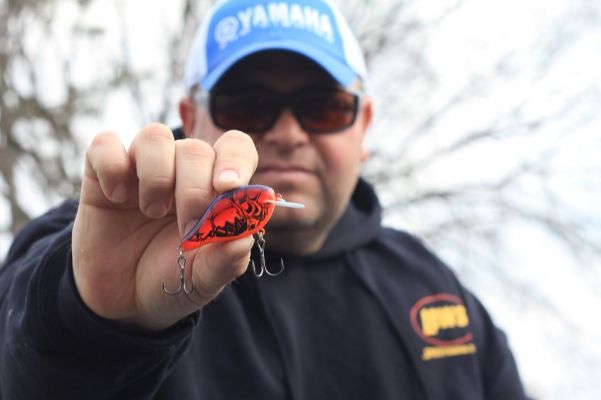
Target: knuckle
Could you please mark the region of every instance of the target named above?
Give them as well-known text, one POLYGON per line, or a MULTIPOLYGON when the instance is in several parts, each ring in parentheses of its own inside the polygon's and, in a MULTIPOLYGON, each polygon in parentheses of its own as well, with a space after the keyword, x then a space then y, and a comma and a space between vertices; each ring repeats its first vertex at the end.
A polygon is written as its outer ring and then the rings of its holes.
POLYGON ((178 204, 181 204, 184 208, 189 207, 193 207, 200 203, 205 203, 208 199, 212 198, 213 194, 210 190, 204 188, 196 187, 186 187, 188 188, 179 189, 176 194, 177 198, 178 204))
POLYGON ((99 168, 103 174, 109 177, 114 177, 119 176, 126 171, 127 167, 126 163, 122 161, 118 160, 111 160, 103 163, 99 165, 99 168))
POLYGON ((226 132, 217 139, 214 146, 217 151, 224 148, 228 149, 233 149, 248 150, 255 147, 252 138, 248 135, 240 131, 232 130, 226 132))
POLYGON ((155 123, 145 126, 141 131, 134 139, 135 143, 141 141, 159 145, 164 144, 172 144, 175 140, 173 134, 169 128, 164 125, 155 123))
POLYGON ((87 152, 89 156, 109 146, 113 145, 116 141, 120 141, 115 133, 106 131, 107 132, 102 132, 95 135, 92 139, 88 147, 87 152))
POLYGON ((160 174, 154 174, 152 175, 139 177, 141 182, 145 187, 152 189, 169 189, 174 185, 174 180, 172 176, 160 174))
POLYGON ((129 167, 126 159, 120 151, 124 149, 123 145, 117 135, 111 132, 102 132, 95 136, 90 143, 86 151, 86 157, 91 167, 96 173, 104 176, 113 177, 123 173, 129 167))
POLYGON ((218 160, 232 162, 241 161, 245 162, 249 161, 256 166, 258 159, 258 154, 252 138, 248 135, 240 131, 233 130, 225 133, 217 140, 214 146, 218 160))
POLYGON ((176 141, 176 152, 178 156, 182 156, 186 158, 190 158, 202 161, 206 160, 213 161, 215 157, 215 152, 213 148, 207 143, 201 140, 195 139, 184 139, 176 141))

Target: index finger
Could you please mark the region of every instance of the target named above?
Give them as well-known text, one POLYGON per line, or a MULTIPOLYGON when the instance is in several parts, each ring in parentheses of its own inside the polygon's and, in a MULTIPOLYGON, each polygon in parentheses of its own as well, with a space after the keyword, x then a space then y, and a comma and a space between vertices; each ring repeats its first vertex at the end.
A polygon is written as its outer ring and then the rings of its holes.
POLYGON ((213 170, 213 186, 216 192, 219 193, 248 184, 257 167, 258 161, 258 154, 253 141, 249 135, 239 131, 232 130, 225 133, 214 143, 215 158, 215 162, 213 170))
POLYGON ((105 206, 111 203, 122 203, 127 200, 130 186, 131 162, 123 144, 117 135, 112 132, 104 132, 95 136, 88 148, 86 155, 81 197, 81 202, 101 206, 105 206))

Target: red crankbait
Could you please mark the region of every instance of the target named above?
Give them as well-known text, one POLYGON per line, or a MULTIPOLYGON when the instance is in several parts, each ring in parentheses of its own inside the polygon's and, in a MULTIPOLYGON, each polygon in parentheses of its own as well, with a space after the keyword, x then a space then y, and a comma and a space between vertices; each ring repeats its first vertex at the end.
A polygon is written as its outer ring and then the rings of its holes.
POLYGON ((261 260, 261 267, 258 271, 252 259, 251 263, 255 274, 259 277, 265 273, 272 276, 279 275, 283 270, 283 260, 280 271, 273 273, 265 266, 264 249, 265 245, 264 232, 264 227, 270 219, 276 206, 280 206, 292 208, 304 208, 303 204, 286 201, 270 187, 261 185, 249 185, 222 193, 213 200, 197 223, 183 238, 178 249, 179 253, 178 263, 180 272, 180 286, 174 291, 167 290, 163 282, 163 290, 169 294, 177 294, 183 289, 185 293, 190 294, 193 290, 193 282, 191 288, 188 288, 184 277, 186 260, 183 253, 210 243, 229 241, 251 235, 255 236, 261 260))

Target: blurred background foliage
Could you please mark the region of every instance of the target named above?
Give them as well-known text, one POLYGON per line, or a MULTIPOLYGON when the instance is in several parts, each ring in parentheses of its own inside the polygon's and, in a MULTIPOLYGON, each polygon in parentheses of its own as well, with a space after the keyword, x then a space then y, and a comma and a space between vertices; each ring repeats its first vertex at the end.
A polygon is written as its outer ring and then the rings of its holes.
MULTIPOLYGON (((347 0, 340 4, 365 51, 370 71, 368 89, 375 98, 376 116, 367 141, 371 156, 364 168, 364 176, 376 185, 385 207, 385 223, 420 235, 485 303, 500 326, 507 332, 530 395, 547 399, 601 399, 601 389, 595 380, 601 374, 600 323, 601 294, 596 290, 601 282, 601 216, 598 210, 601 198, 601 111, 601 2, 585 0, 508 1, 476 0, 347 0)), ((125 144, 146 123, 157 121, 178 126, 177 104, 184 92, 182 80, 184 58, 199 20, 213 2, 184 0, 0 0, 0 261, 4 256, 13 234, 27 221, 66 198, 78 196, 84 151, 92 135, 108 128, 122 134, 125 144)))

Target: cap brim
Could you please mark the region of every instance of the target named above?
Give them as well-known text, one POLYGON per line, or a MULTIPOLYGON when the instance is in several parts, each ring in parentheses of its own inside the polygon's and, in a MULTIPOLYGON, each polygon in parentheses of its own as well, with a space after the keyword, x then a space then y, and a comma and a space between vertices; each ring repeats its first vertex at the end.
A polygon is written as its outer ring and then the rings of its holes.
POLYGON ((318 48, 301 42, 286 40, 279 40, 266 43, 259 43, 245 47, 239 51, 231 54, 227 59, 222 61, 219 65, 211 68, 211 72, 204 77, 201 81, 201 87, 205 90, 210 91, 223 75, 234 65, 246 57, 262 51, 273 50, 284 50, 294 52, 304 56, 310 59, 320 66, 334 78, 337 82, 346 87, 354 83, 357 77, 356 73, 346 64, 335 58, 329 53, 322 51, 318 48))

